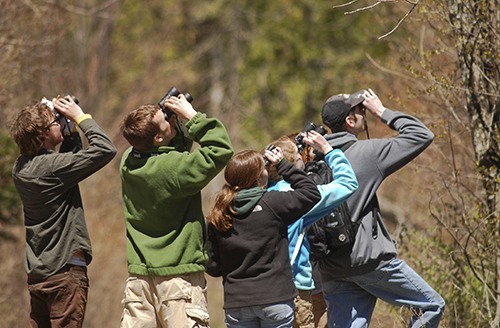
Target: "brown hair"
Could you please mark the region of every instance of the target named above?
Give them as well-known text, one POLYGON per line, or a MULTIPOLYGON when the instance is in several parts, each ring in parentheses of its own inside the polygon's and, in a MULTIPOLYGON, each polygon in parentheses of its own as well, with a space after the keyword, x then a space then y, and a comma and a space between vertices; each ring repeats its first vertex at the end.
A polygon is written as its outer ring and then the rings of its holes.
POLYGON ((335 124, 331 126, 327 125, 330 129, 332 133, 334 133, 346 131, 346 121, 345 121, 347 117, 351 117, 354 121, 355 122, 357 122, 358 119, 354 113, 354 110, 359 106, 364 106, 362 105, 361 104, 351 108, 342 122, 335 124))
POLYGON ((232 215, 235 215, 232 204, 237 192, 242 189, 246 189, 258 186, 260 177, 265 167, 264 160, 259 152, 252 150, 245 150, 237 153, 232 157, 225 168, 224 175, 226 182, 222 189, 217 195, 214 206, 212 210, 207 217, 207 221, 215 227, 218 231, 225 232, 232 228, 232 215))
POLYGON ((54 118, 50 108, 46 105, 38 102, 22 109, 13 120, 10 127, 10 134, 18 146, 22 155, 29 156, 34 156, 40 153, 44 148, 43 144, 45 139, 45 134, 48 126, 54 118))
MULTIPOLYGON (((276 140, 272 142, 273 145, 281 149, 285 159, 287 159, 290 163, 295 164, 296 160, 296 155, 298 151, 297 146, 296 148, 295 141, 289 136, 282 136, 276 140)), ((281 180, 282 178, 278 173, 275 166, 271 165, 268 169, 269 175, 268 182, 270 183, 281 180)))
POLYGON ((150 104, 148 105, 143 105, 127 114, 122 123, 121 129, 124 137, 133 147, 144 151, 154 147, 154 136, 160 131, 160 127, 152 121, 158 110, 160 110, 158 106, 150 104))

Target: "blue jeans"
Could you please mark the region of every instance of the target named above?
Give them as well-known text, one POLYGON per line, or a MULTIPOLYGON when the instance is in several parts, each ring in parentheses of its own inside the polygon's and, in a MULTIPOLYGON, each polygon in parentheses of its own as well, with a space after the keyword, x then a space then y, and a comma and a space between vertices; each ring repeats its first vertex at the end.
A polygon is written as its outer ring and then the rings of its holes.
POLYGON ((237 327, 244 328, 289 328, 293 327, 294 315, 294 305, 293 300, 289 300, 288 302, 269 304, 258 306, 252 306, 228 309, 225 310, 226 324, 228 328, 233 328, 237 327))
POLYGON ((391 304, 410 308, 413 314, 408 326, 413 328, 420 327, 432 328, 437 327, 442 316, 445 306, 445 300, 432 288, 409 266, 403 260, 395 258, 386 265, 379 269, 365 274, 346 278, 336 281, 323 281, 322 286, 327 306, 329 327, 368 327, 375 305, 377 297, 391 304))

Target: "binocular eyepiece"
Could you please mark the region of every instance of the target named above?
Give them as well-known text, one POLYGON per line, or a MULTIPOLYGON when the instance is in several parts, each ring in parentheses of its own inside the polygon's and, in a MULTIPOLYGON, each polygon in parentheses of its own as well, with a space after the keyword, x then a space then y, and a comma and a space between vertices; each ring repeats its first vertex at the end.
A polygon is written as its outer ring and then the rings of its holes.
MULTIPOLYGON (((265 163, 266 168, 269 167, 269 166, 271 163, 268 158, 264 155, 263 154, 263 158, 265 163)), ((266 147, 266 151, 267 150, 271 151, 276 148, 273 144, 270 144, 270 145, 266 147)))
MULTIPOLYGON (((60 124, 62 121, 60 120, 64 118, 64 117, 59 111, 54 108, 54 114, 56 119, 60 121, 60 124)), ((78 105, 79 103, 79 101, 76 96, 72 95, 68 96, 71 97, 74 102, 78 105)))
POLYGON ((303 141, 303 137, 302 134, 305 133, 312 131, 315 131, 320 134, 324 136, 327 132, 327 131, 324 127, 320 125, 318 127, 315 123, 311 122, 308 122, 304 127, 297 135, 295 138, 295 143, 299 151, 299 153, 303 151, 306 145, 303 141))
MULTIPOLYGON (((165 95, 158 103, 159 106, 164 115, 167 122, 170 118, 174 113, 174 112, 164 105, 164 102, 168 99, 175 96, 176 97, 180 95, 181 94, 176 87, 171 87, 165 95)), ((193 97, 188 93, 184 93, 185 98, 191 103, 193 101, 193 97)))

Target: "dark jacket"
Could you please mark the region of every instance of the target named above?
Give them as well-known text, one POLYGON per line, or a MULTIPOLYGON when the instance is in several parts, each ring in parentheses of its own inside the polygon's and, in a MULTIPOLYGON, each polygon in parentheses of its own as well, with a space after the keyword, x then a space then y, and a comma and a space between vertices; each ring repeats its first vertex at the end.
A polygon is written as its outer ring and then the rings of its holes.
POLYGON ((42 280, 52 275, 64 266, 76 250, 83 250, 88 264, 92 259, 90 239, 87 230, 78 183, 97 171, 109 162, 116 155, 116 150, 111 141, 93 119, 85 119, 78 125, 90 142, 87 149, 74 152, 48 152, 33 157, 21 156, 17 159, 12 172, 14 182, 23 204, 26 233, 26 250, 25 265, 28 276, 31 280, 42 280))
POLYGON ((234 308, 275 303, 291 300, 296 294, 296 289, 294 285, 288 252, 287 231, 287 226, 297 220, 310 210, 320 199, 320 194, 314 182, 308 178, 303 170, 297 169, 287 161, 284 160, 278 164, 278 171, 291 185, 294 190, 286 192, 270 191, 257 187, 240 191, 235 198, 234 205, 237 214, 233 219, 233 226, 231 230, 225 233, 218 232, 213 226, 209 224, 209 252, 210 258, 207 271, 211 276, 223 276, 225 308, 234 308))
POLYGON ((351 164, 359 184, 358 189, 347 201, 353 220, 361 223, 353 246, 343 248, 319 264, 322 282, 339 278, 357 275, 372 271, 383 265, 396 256, 396 247, 382 220, 377 199, 376 192, 381 184, 387 177, 407 164, 428 147, 434 137, 433 133, 421 122, 414 117, 398 112, 386 109, 380 119, 391 128, 400 134, 396 137, 381 139, 358 140, 355 136, 347 132, 339 132, 325 137, 334 148, 339 148, 348 142, 355 141, 344 153, 351 164), (375 226, 373 213, 377 213, 375 226))

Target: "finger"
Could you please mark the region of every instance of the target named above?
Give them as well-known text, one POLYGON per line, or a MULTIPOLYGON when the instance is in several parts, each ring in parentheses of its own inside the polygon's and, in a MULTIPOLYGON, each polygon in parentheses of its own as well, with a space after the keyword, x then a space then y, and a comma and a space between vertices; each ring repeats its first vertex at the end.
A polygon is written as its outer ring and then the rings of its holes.
POLYGON ((66 95, 68 96, 64 97, 65 100, 71 104, 75 102, 74 101, 73 99, 70 95, 66 95))
POLYGON ((69 102, 68 100, 64 98, 60 98, 58 101, 62 107, 67 108, 69 106, 69 102))
POLYGON ((313 130, 309 132, 311 133, 313 137, 318 137, 320 135, 317 131, 313 130))

